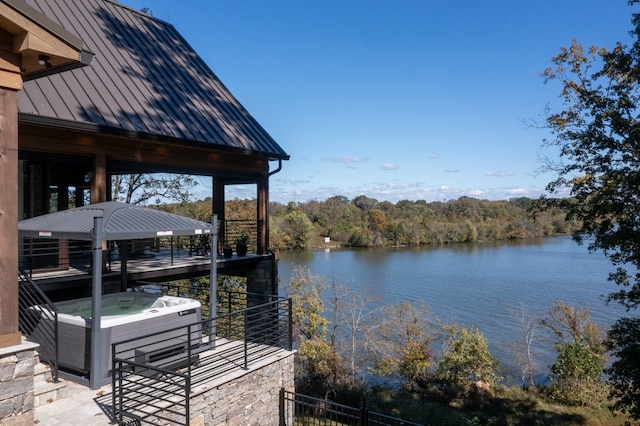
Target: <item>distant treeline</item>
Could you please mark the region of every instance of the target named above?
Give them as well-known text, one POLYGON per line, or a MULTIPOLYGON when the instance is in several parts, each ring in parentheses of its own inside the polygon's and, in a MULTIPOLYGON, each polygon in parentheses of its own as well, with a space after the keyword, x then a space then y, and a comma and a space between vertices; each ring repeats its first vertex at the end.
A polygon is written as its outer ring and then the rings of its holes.
MULTIPOLYGON (((276 249, 300 249, 323 246, 326 237, 330 238, 331 244, 356 247, 411 246, 492 241, 528 238, 570 233, 578 224, 565 221, 565 212, 559 209, 551 209, 540 211, 537 207, 537 200, 523 197, 500 201, 493 201, 464 197, 444 202, 434 202, 403 200, 393 203, 361 195, 352 199, 342 196, 333 196, 323 201, 291 202, 284 204, 272 202, 269 207, 270 221, 270 245, 276 249)), ((256 200, 227 200, 225 213, 228 219, 256 219, 256 200)), ((211 215, 210 199, 185 205, 168 207, 172 211, 205 220, 211 215)))
POLYGON ((303 248, 314 241, 297 235, 297 233, 331 237, 331 241, 355 247, 439 245, 444 244, 531 238, 571 232, 574 225, 565 221, 565 212, 558 210, 540 212, 536 207, 537 200, 526 198, 514 198, 504 201, 490 201, 465 197, 445 202, 434 202, 403 200, 396 203, 381 201, 362 195, 350 200, 343 196, 335 196, 323 201, 310 201, 302 203, 271 204, 271 244, 278 248, 303 248))

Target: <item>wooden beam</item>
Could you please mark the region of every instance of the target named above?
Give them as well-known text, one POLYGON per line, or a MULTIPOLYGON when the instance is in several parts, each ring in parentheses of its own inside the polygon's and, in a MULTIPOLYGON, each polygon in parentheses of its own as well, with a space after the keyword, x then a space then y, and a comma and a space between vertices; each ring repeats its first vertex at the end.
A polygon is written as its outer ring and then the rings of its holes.
POLYGON ((132 172, 136 172, 136 167, 141 168, 155 167, 159 171, 167 171, 167 167, 176 168, 192 174, 212 175, 217 174, 242 175, 255 177, 268 171, 269 164, 266 158, 221 150, 215 147, 178 145, 174 143, 136 139, 97 134, 87 134, 65 129, 47 128, 27 123, 20 123, 20 150, 32 152, 93 157, 97 153, 107 153, 107 165, 113 162, 119 162, 130 165, 132 172))
POLYGON ((14 90, 21 90, 23 86, 23 82, 20 67, 21 58, 19 56, 7 51, 0 49, 0 88, 14 90))

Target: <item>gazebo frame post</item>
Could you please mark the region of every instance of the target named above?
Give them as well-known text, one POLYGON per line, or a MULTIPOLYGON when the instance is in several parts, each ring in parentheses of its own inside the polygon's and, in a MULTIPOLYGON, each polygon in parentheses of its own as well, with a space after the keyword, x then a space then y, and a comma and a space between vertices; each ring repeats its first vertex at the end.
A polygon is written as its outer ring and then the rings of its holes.
POLYGON ((92 239, 92 295, 91 338, 90 375, 89 380, 90 388, 94 390, 99 388, 101 380, 107 377, 108 369, 106 365, 106 355, 102 349, 101 317, 102 281, 102 262, 103 230, 102 217, 98 216, 94 218, 94 225, 92 239))

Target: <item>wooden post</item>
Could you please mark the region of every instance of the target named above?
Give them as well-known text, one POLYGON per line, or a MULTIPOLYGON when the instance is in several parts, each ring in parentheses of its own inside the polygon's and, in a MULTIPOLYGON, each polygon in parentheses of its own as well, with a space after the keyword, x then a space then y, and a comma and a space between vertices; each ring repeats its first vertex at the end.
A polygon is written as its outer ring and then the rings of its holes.
POLYGON ((258 246, 258 254, 267 254, 269 245, 268 224, 268 205, 269 201, 268 196, 269 191, 268 182, 269 177, 268 174, 262 174, 258 180, 257 185, 257 210, 258 232, 259 237, 258 246))
POLYGON ((218 247, 212 247, 212 250, 217 250, 218 254, 222 253, 225 243, 226 245, 225 236, 225 186, 222 178, 214 176, 212 184, 213 194, 212 200, 213 204, 212 209, 212 214, 217 216, 218 226, 219 226, 218 241, 218 247))
POLYGON ((91 182, 91 203, 94 204, 107 201, 107 184, 106 161, 106 156, 103 152, 95 156, 91 182))
POLYGON ((17 91, 5 87, 3 78, 0 82, 0 243, 0 306, 0 348, 18 345, 22 342, 18 326, 18 194, 18 130, 17 107, 17 91))

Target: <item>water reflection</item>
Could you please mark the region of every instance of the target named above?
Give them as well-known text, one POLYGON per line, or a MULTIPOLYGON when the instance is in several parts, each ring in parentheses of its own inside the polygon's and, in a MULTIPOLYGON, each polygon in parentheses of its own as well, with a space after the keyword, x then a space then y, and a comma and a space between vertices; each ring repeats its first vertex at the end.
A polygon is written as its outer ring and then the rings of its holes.
MULTIPOLYGON (((293 266, 299 264, 307 267, 316 275, 325 276, 329 282, 334 279, 349 284, 363 286, 379 297, 384 306, 407 300, 417 301, 423 300, 442 321, 476 326, 487 337, 494 355, 507 365, 516 364, 510 347, 521 333, 518 314, 523 306, 532 317, 541 317, 550 310, 555 300, 562 300, 573 307, 590 308, 593 319, 605 329, 625 311, 617 305, 605 306, 605 296, 616 289, 614 284, 607 281, 608 273, 615 269, 601 253, 589 253, 586 246, 579 246, 569 236, 532 240, 420 247, 359 249, 332 249, 328 251, 301 251, 280 253, 279 273, 283 283, 289 280, 293 266)), ((536 342, 542 368, 551 365, 555 356, 551 342, 536 342)))

